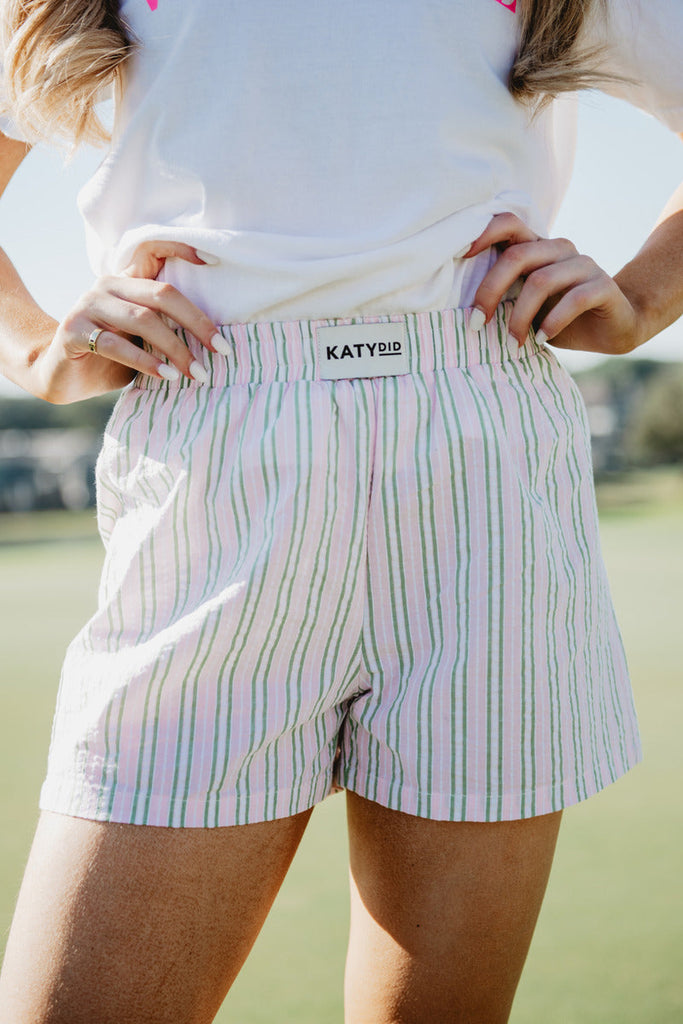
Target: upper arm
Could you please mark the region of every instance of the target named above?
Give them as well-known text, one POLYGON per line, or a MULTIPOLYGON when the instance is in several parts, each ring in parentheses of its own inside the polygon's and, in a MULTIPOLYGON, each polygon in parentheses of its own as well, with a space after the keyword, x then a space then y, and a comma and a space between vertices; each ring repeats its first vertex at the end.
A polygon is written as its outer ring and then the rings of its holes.
POLYGON ((24 142, 9 137, 0 132, 0 194, 1 196, 17 168, 31 149, 30 145, 24 142))

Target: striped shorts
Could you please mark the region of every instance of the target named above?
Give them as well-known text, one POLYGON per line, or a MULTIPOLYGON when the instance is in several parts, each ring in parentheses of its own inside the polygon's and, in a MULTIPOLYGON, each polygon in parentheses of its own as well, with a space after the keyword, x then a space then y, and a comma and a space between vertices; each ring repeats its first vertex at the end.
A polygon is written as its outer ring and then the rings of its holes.
POLYGON ((600 551, 585 408, 575 384, 549 348, 529 337, 521 349, 507 336, 505 306, 481 332, 469 329, 469 310, 326 321, 235 325, 221 329, 233 348, 228 356, 205 354, 191 336, 184 339, 210 371, 209 385, 139 378, 122 393, 108 426, 98 465, 98 520, 106 551, 97 611, 67 650, 41 807, 85 818, 174 827, 208 827, 255 822, 296 814, 321 800, 338 784, 395 810, 442 820, 508 820, 547 813, 584 799, 618 778, 641 757, 625 658, 600 551), (357 357, 375 358, 373 376, 353 376, 357 357))

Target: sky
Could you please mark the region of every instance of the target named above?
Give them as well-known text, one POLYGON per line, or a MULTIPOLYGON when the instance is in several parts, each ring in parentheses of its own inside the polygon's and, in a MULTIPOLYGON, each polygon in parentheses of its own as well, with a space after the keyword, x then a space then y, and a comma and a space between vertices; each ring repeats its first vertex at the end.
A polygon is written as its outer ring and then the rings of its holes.
MULTIPOLYGON (((589 254, 612 275, 641 247, 671 193, 683 179, 683 144, 677 136, 652 118, 618 100, 594 92, 581 96, 578 146, 573 180, 553 230, 554 235, 570 238, 581 252, 589 254)), ((0 245, 8 253, 37 302, 58 320, 90 285, 93 276, 88 264, 76 196, 103 156, 100 150, 83 149, 67 167, 57 151, 37 146, 24 161, 0 201, 0 245)), ((636 351, 634 356, 683 361, 683 319, 636 351)), ((558 351, 559 358, 573 371, 596 363, 603 357, 558 351)), ((0 393, 16 395, 20 391, 0 377, 0 393)))

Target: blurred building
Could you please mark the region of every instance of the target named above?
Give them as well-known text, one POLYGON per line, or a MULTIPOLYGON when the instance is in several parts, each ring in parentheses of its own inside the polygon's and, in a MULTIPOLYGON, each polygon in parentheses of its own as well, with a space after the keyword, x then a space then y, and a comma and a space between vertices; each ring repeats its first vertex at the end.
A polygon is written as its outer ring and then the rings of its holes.
POLYGON ((0 512, 14 512, 45 508, 83 509, 93 504, 95 499, 94 467, 101 441, 100 435, 88 429, 53 429, 36 430, 24 429, 0 429, 0 512))

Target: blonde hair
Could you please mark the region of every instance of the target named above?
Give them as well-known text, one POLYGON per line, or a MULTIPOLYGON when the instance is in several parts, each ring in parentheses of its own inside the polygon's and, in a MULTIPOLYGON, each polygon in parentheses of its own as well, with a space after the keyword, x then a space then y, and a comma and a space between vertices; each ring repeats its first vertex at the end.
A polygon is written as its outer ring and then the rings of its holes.
POLYGON ((621 76, 605 72, 600 66, 603 49, 598 47, 580 49, 578 45, 583 27, 589 17, 598 14, 606 18, 609 14, 607 0, 521 0, 521 34, 519 51, 509 75, 508 86, 513 96, 524 102, 543 105, 560 93, 595 87, 608 81, 624 81, 621 76))
POLYGON ((105 88, 118 80, 124 63, 132 52, 133 44, 119 14, 117 0, 3 0, 0 24, 0 38, 3 50, 5 104, 12 117, 31 142, 46 138, 63 137, 75 144, 85 141, 100 145, 108 141, 108 136, 95 111, 95 103, 105 88))
MULTIPOLYGON (((3 42, 6 106, 30 140, 62 135, 76 144, 85 141, 102 144, 108 137, 94 110, 95 102, 104 87, 120 79, 122 67, 135 45, 120 15, 118 0, 4 0, 0 14, 0 38, 3 42)), ((582 25, 594 9, 606 8, 607 0, 521 0, 521 46, 508 79, 511 95, 523 102, 543 104, 560 92, 595 86, 609 77, 599 72, 600 50, 576 51, 582 25)))

